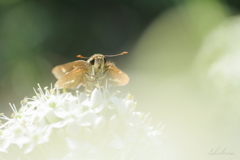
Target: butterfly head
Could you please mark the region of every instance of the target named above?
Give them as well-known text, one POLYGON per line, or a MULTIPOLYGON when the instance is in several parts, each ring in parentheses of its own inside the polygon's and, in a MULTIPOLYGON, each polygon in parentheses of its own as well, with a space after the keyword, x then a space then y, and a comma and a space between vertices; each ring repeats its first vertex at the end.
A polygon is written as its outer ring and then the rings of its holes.
POLYGON ((90 58, 88 57, 84 57, 81 55, 77 55, 77 57, 82 58, 89 58, 87 61, 90 65, 91 64, 96 70, 97 68, 100 69, 102 65, 102 67, 106 64, 106 60, 105 57, 113 57, 126 54, 129 52, 122 52, 122 53, 114 55, 109 55, 95 54, 92 56, 90 58))
POLYGON ((97 69, 97 68, 101 68, 101 66, 104 66, 106 62, 105 56, 101 54, 94 54, 94 55, 90 57, 87 61, 87 62, 93 66, 93 67, 97 69))

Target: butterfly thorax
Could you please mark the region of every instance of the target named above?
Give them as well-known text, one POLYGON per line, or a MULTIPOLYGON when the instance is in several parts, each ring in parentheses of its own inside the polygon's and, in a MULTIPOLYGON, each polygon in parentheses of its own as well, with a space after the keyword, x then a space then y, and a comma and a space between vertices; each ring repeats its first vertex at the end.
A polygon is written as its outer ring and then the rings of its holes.
POLYGON ((89 65, 89 66, 87 70, 86 77, 85 75, 86 80, 92 83, 93 82, 97 83, 101 82, 102 79, 106 76, 108 69, 106 64, 106 60, 104 56, 105 55, 99 54, 95 54, 89 58, 87 62, 89 65))

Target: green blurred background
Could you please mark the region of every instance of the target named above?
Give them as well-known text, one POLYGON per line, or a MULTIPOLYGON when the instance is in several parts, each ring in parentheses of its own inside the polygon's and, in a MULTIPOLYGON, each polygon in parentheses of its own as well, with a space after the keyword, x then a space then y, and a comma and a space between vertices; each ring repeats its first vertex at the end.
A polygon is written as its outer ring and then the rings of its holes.
POLYGON ((129 75, 130 83, 123 87, 115 88, 125 93, 132 93, 138 103, 138 111, 150 112, 153 119, 153 124, 160 122, 166 126, 164 143, 168 159, 185 160, 234 160, 240 159, 240 103, 239 99, 240 93, 240 1, 236 0, 194 0, 112 0, 89 1, 80 0, 0 0, 0 111, 10 115, 11 111, 8 102, 14 103, 19 109, 21 99, 25 97, 32 97, 34 93, 32 87, 37 88, 37 82, 43 87, 48 86, 56 81, 50 70, 56 65, 76 60, 76 55, 90 56, 95 53, 110 54, 115 54, 125 51, 129 51, 127 55, 111 58, 111 61, 116 62, 117 66, 129 75), (222 155, 218 156, 208 155, 211 149, 216 149, 220 147, 219 152, 226 148, 226 152, 234 152, 232 156, 222 155))

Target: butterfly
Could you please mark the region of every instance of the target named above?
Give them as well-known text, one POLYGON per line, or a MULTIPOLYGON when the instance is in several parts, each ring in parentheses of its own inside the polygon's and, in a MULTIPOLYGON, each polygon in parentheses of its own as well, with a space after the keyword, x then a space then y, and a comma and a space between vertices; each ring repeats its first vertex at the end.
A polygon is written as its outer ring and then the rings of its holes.
MULTIPOLYGON (((91 92, 95 87, 102 86, 107 83, 109 85, 117 86, 121 86, 125 85, 129 82, 129 78, 128 75, 116 67, 114 63, 106 60, 106 57, 112 57, 126 54, 129 52, 122 52, 122 53, 114 55, 110 55, 96 54, 92 55, 87 61, 83 60, 78 60, 64 64, 55 66, 52 70, 53 75, 59 80, 55 83, 55 88, 59 88, 60 89, 62 88, 75 89, 81 86, 81 85, 85 86, 87 91, 91 92)), ((76 57, 83 58, 87 58, 89 57, 84 57, 80 55, 76 57)))

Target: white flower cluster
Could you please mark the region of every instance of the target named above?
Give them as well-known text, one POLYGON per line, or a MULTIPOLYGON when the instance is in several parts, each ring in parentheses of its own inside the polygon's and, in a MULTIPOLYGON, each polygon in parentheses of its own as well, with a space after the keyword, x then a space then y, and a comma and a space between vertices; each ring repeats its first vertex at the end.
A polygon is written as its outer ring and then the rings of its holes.
POLYGON ((60 94, 58 90, 54 89, 47 89, 43 90, 39 87, 38 92, 36 97, 23 101, 21 107, 18 112, 14 105, 11 105, 14 113, 10 119, 2 114, 0 118, 7 122, 0 126, 0 159, 7 160, 136 160, 144 160, 148 159, 155 160, 160 160, 164 157, 161 138, 161 130, 159 126, 155 127, 150 126, 148 115, 135 111, 136 103, 129 94, 126 98, 119 98, 115 94, 111 94, 105 90, 95 89, 90 98, 83 93, 76 93, 76 96, 66 92, 60 94))

